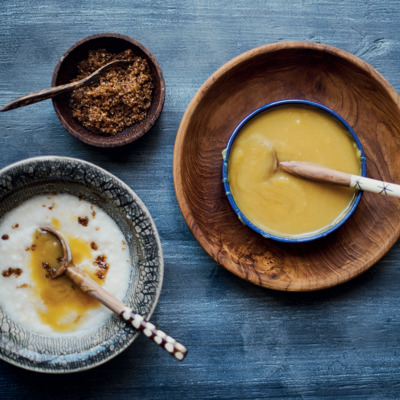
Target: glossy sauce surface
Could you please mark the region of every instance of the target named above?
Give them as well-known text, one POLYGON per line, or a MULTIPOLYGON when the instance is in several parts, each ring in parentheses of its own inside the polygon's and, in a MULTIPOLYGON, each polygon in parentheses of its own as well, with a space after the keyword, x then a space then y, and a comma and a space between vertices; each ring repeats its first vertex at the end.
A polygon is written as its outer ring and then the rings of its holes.
POLYGON ((61 193, 40 195, 25 201, 2 217, 0 223, 0 306, 7 315, 12 316, 13 321, 31 331, 44 335, 54 336, 79 334, 102 324, 112 315, 111 311, 83 292, 64 276, 53 279, 46 276, 51 269, 57 267, 61 249, 60 245, 51 234, 38 234, 39 227, 50 227, 62 233, 70 247, 73 262, 78 269, 86 273, 115 297, 122 300, 126 293, 134 273, 131 262, 130 251, 127 240, 117 224, 104 210, 92 203, 71 195, 61 193))
POLYGON ((245 125, 235 139, 229 156, 228 177, 232 195, 237 205, 242 212, 253 224, 267 232, 286 237, 299 237, 314 234, 327 229, 339 219, 352 203, 356 193, 354 189, 313 182, 298 178, 282 171, 273 169, 273 151, 280 162, 293 160, 310 162, 353 174, 359 174, 361 169, 360 153, 353 139, 342 125, 325 112, 306 106, 290 105, 268 110, 258 115, 245 125))
MULTIPOLYGON (((50 326, 56 331, 67 331, 75 329, 79 323, 81 317, 88 310, 100 306, 99 302, 91 297, 71 282, 71 280, 65 276, 61 276, 54 279, 50 278, 48 270, 50 267, 56 269, 62 256, 62 251, 61 246, 58 241, 52 234, 35 231, 33 238, 33 243, 31 249, 31 257, 29 265, 37 294, 42 300, 44 307, 38 309, 38 314, 42 322, 50 326)), ((88 243, 78 238, 66 237, 70 248, 73 262, 79 264, 91 262, 92 256, 92 252, 88 243)), ((89 273, 91 277, 101 284, 101 280, 96 278, 96 276, 89 273)))

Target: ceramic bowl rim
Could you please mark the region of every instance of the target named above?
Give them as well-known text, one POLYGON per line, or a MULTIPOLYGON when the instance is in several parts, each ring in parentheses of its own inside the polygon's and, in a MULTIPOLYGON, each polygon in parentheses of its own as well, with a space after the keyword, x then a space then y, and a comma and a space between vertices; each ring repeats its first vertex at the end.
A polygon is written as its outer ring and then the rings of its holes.
POLYGON ((362 190, 358 191, 350 206, 341 218, 327 229, 322 231, 305 236, 298 235, 291 237, 282 236, 268 232, 258 227, 246 217, 237 205, 231 193, 228 177, 228 164, 230 152, 235 139, 241 130, 252 118, 265 111, 270 109, 287 105, 299 105, 318 109, 329 114, 341 124, 350 134, 360 152, 361 176, 366 176, 366 160, 363 148, 358 137, 348 122, 340 115, 330 108, 324 105, 314 101, 303 99, 285 99, 271 102, 257 108, 244 117, 235 128, 229 138, 223 156, 222 174, 225 193, 231 206, 241 221, 263 237, 280 242, 289 243, 299 243, 311 241, 322 238, 336 230, 348 220, 358 206, 363 194, 362 190))

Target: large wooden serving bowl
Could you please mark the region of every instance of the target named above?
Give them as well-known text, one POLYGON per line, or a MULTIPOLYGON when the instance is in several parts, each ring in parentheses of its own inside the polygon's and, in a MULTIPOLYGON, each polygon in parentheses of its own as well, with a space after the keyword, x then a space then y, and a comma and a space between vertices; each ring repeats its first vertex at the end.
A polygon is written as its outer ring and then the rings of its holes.
POLYGON ((349 280, 368 269, 381 258, 396 241, 400 233, 400 200, 365 192, 357 209, 352 216, 340 229, 324 238, 303 244, 287 244, 265 239, 241 223, 229 204, 222 183, 222 152, 233 129, 248 113, 264 104, 281 99, 302 98, 322 103, 337 112, 351 125, 361 141, 367 159, 367 176, 391 182, 400 182, 400 98, 390 84, 373 68, 358 58, 342 50, 321 44, 302 42, 283 42, 260 47, 240 55, 223 66, 206 81, 191 101, 183 117, 176 138, 173 161, 173 173, 176 196, 183 215, 192 233, 204 249, 221 265, 238 276, 263 287, 288 291, 308 291, 330 287, 349 280))

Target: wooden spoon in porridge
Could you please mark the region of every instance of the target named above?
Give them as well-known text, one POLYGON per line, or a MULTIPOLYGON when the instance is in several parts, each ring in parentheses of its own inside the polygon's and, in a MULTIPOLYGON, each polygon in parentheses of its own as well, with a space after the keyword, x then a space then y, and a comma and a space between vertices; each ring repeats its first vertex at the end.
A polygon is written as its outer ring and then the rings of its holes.
POLYGON ((85 273, 81 271, 73 264, 70 249, 63 235, 57 231, 49 227, 41 227, 40 231, 49 233, 55 236, 61 244, 62 248, 63 256, 57 268, 49 271, 49 276, 53 279, 65 274, 70 279, 82 290, 90 295, 114 312, 119 315, 125 320, 131 323, 134 328, 139 330, 180 361, 183 360, 187 353, 187 349, 181 344, 171 337, 167 335, 134 311, 125 304, 116 298, 98 284, 85 273))

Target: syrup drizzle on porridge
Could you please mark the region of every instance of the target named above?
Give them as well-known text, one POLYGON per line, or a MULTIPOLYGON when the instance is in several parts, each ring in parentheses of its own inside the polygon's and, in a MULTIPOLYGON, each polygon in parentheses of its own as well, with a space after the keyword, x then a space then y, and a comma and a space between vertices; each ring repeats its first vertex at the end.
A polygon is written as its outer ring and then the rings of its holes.
POLYGON ((116 297, 123 301, 132 273, 131 261, 125 238, 118 226, 102 209, 80 198, 65 194, 35 196, 3 216, 0 221, 0 298, 0 307, 16 323, 40 334, 52 335, 67 334, 94 328, 113 315, 108 309, 77 287, 65 275, 51 280, 48 272, 57 267, 61 256, 61 245, 52 235, 38 230, 40 226, 50 226, 64 234, 71 250, 72 262, 116 297))

